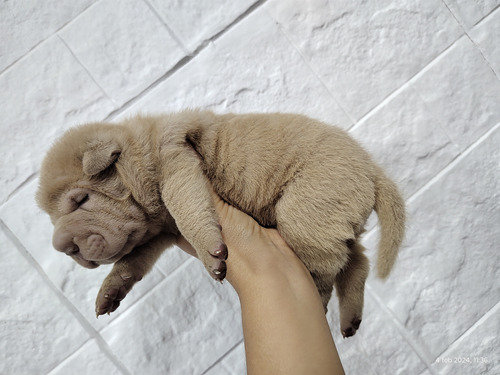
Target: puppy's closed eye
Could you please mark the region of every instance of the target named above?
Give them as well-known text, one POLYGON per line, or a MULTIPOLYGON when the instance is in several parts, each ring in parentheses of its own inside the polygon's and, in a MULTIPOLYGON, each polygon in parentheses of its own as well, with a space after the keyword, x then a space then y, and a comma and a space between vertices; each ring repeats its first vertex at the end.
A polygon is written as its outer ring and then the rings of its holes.
POLYGON ((84 205, 89 199, 89 194, 86 194, 82 195, 84 196, 80 195, 72 199, 76 206, 76 210, 77 209, 84 205))
POLYGON ((90 198, 90 194, 87 190, 79 189, 75 189, 67 194, 66 199, 62 202, 63 204, 61 208, 63 212, 70 213, 77 210, 81 208, 88 202, 90 198))

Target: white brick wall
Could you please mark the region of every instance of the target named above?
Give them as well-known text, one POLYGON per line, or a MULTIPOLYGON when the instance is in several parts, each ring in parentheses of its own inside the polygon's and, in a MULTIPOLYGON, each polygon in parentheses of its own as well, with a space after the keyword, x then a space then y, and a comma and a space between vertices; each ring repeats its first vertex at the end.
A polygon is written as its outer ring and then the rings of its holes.
MULTIPOLYGON (((114 314, 96 320, 93 311, 95 295, 109 268, 86 270, 51 249, 51 224, 33 203, 39 167, 45 151, 65 129, 85 121, 119 118, 140 111, 159 112, 197 106, 223 111, 290 111, 304 113, 349 129, 400 184, 409 205, 408 237, 393 274, 385 284, 371 276, 368 282, 363 323, 358 335, 343 341, 338 331, 336 299, 332 300, 328 317, 346 372, 353 374, 500 374, 500 246, 500 80, 500 0, 446 0, 354 0, 231 0, 203 1, 116 0, 44 1, 2 1, 0 5, 0 242, 0 374, 245 374, 245 365, 238 299, 227 282, 222 287, 209 278, 198 262, 176 249, 168 252, 114 314), (468 358, 472 363, 456 363, 468 358)), ((370 231, 364 238, 372 260, 378 232, 370 231)))

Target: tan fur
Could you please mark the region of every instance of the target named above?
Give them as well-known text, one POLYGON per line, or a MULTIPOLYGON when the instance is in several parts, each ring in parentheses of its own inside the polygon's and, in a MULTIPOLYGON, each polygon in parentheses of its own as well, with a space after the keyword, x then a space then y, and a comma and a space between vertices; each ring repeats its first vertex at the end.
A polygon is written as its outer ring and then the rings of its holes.
POLYGON ((180 113, 152 117, 135 117, 116 125, 100 123, 85 125, 68 131, 50 150, 43 163, 37 197, 40 206, 49 213, 55 226, 54 246, 88 268, 116 261, 112 271, 104 282, 96 302, 97 315, 113 311, 136 281, 149 271, 164 249, 170 246, 179 232, 191 243, 212 277, 221 281, 225 275, 227 250, 223 242, 210 194, 211 188, 226 201, 252 216, 263 226, 275 227, 311 272, 326 307, 335 284, 340 303, 341 329, 345 337, 356 333, 362 316, 364 285, 368 272, 368 261, 358 240, 373 208, 377 212, 382 230, 377 267, 379 277, 387 277, 394 263, 404 235, 405 210, 403 201, 395 185, 346 132, 300 115, 280 114, 217 115, 207 111, 185 111, 180 113))

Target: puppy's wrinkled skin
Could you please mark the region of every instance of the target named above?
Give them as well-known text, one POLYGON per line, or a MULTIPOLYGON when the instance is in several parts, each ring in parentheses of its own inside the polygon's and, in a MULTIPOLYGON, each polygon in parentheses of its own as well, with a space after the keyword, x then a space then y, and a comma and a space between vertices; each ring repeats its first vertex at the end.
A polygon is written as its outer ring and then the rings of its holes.
POLYGON ((263 226, 275 227, 311 272, 326 308, 334 286, 339 300, 342 334, 350 337, 358 329, 362 316, 364 286, 368 271, 368 261, 359 242, 366 220, 373 209, 378 213, 381 235, 377 268, 379 277, 386 278, 395 261, 404 233, 405 212, 404 203, 396 187, 361 147, 342 130, 299 115, 283 114, 216 115, 207 111, 186 111, 181 113, 152 117, 135 117, 119 124, 93 123, 69 130, 49 151, 42 166, 37 197, 39 204, 50 216, 55 228, 53 239, 54 247, 85 267, 94 268, 101 264, 116 263, 104 282, 96 301, 97 315, 114 311, 133 285, 149 271, 162 252, 174 243, 180 233, 194 246, 198 256, 214 279, 221 280, 225 278, 227 249, 223 241, 210 194, 211 188, 226 201, 252 216, 263 226))

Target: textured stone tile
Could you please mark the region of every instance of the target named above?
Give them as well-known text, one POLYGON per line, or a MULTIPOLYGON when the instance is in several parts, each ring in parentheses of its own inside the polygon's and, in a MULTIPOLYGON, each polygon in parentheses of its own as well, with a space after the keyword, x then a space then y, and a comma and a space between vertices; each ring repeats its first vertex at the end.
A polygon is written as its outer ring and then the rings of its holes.
POLYGON ((61 1, 51 0, 42 2, 26 1, 3 1, 0 7, 0 35, 2 35, 2 42, 0 45, 0 72, 15 61, 24 55, 40 42, 49 37, 60 28, 96 1, 94 0, 83 0, 79 1, 65 0, 61 1))
POLYGON ((247 373, 246 368, 245 352, 245 348, 243 342, 238 345, 222 358, 216 365, 212 367, 209 371, 205 372, 206 375, 243 375, 247 373))
POLYGON ((245 12, 257 0, 221 0, 214 2, 201 2, 196 0, 176 1, 148 0, 153 6, 162 18, 173 30, 180 38, 187 48, 193 50, 204 41, 215 35, 222 30, 239 16, 245 12))
POLYGON ((486 16, 494 9, 500 4, 500 0, 483 0, 479 1, 461 0, 443 0, 459 21, 463 24, 466 29, 470 28, 486 16))
POLYGON ((366 117, 352 130, 351 134, 364 145, 374 158, 398 184, 404 196, 409 197, 452 161, 459 153, 459 149, 449 138, 439 121, 428 110, 425 104, 419 96, 411 87, 407 87, 383 106, 379 108, 366 117))
POLYGON ((71 356, 62 363, 55 369, 48 374, 51 375, 64 375, 68 374, 89 375, 96 375, 100 374, 113 375, 122 375, 122 373, 108 357, 103 353, 94 339, 88 342, 71 356))
POLYGON ((365 294, 365 302, 362 323, 356 335, 344 340, 340 332, 337 298, 334 293, 330 302, 327 317, 338 352, 346 374, 402 374, 417 374, 425 368, 425 364, 420 359, 409 344, 397 329, 392 320, 379 306, 372 296, 368 289, 365 294))
POLYGON ((165 277, 162 273, 155 269, 138 283, 122 303, 118 310, 109 316, 105 315, 96 320, 95 313, 95 299, 102 282, 111 269, 111 265, 106 265, 92 270, 83 268, 70 258, 54 250, 51 243, 53 228, 48 216, 37 207, 34 198, 38 180, 34 180, 24 187, 16 195, 0 208, 0 217, 20 240, 33 257, 40 265, 51 280, 77 308, 80 312, 96 329, 100 329, 123 312, 165 277))
POLYGON ((500 82, 479 51, 468 38, 464 37, 457 42, 453 46, 422 73, 413 83, 414 87, 437 119, 443 124, 449 137, 463 150, 500 121, 500 82))
POLYGON ((192 259, 173 276, 168 278, 145 298, 102 331, 102 335, 118 358, 132 373, 157 374, 200 374, 210 367, 224 354, 237 344, 242 338, 239 304, 236 294, 229 284, 220 285, 209 276, 198 260, 192 259))
POLYGON ((345 110, 356 120, 360 118, 419 71, 461 35, 463 31, 443 3, 439 1, 430 0, 415 2, 397 0, 384 2, 383 6, 376 0, 337 1, 319 0, 310 1, 294 0, 271 0, 266 5, 268 10, 302 52, 345 110))
POLYGON ((105 117, 113 108, 112 104, 77 62, 61 41, 57 37, 53 37, 39 46, 0 77, 0 86, 3 92, 9 94, 0 96, 0 112, 2 116, 0 131, 3 135, 0 142, 0 203, 5 202, 9 193, 39 169, 42 156, 51 143, 60 135, 63 130, 78 122, 105 117))
POLYGON ((498 77, 500 77, 500 8, 499 8, 491 14, 475 27, 471 30, 469 34, 474 41, 476 43, 498 77))
MULTIPOLYGON (((500 240, 500 232, 496 229, 500 218, 499 200, 500 182, 498 178, 500 170, 500 150, 498 146, 500 139, 500 127, 494 131, 468 154, 457 162, 438 179, 409 202, 409 217, 406 244, 401 251, 392 275, 383 283, 370 277, 369 282, 398 319, 425 349, 426 360, 430 363, 500 300, 500 286, 497 281, 500 277, 498 244, 500 240)), ((372 239, 377 236, 371 236, 368 247, 374 247, 372 239)))
POLYGON ((26 260, 0 229, 0 271, 2 286, 0 293, 0 350, 2 357, 0 364, 0 374, 37 374, 46 373, 56 366, 88 339, 88 335, 77 321, 48 286, 40 275, 26 260))
POLYGON ((138 111, 153 112, 175 111, 191 107, 209 108, 220 112, 272 112, 279 111, 298 112, 346 127, 351 126, 351 121, 323 86, 311 72, 297 53, 264 10, 260 9, 233 28, 231 32, 210 45, 192 61, 163 83, 129 110, 125 115, 129 115, 138 111))
POLYGON ((448 349, 437 358, 433 366, 441 374, 500 374, 500 362, 498 359, 498 349, 500 346, 500 320, 498 319, 500 312, 500 303, 498 303, 481 321, 467 332, 448 349))
POLYGON ((131 0, 106 0, 98 3, 61 31, 60 34, 75 54, 79 61, 83 64, 98 83, 117 103, 122 104, 139 93, 168 71, 172 67, 185 55, 182 48, 174 41, 163 24, 144 2, 131 0))

